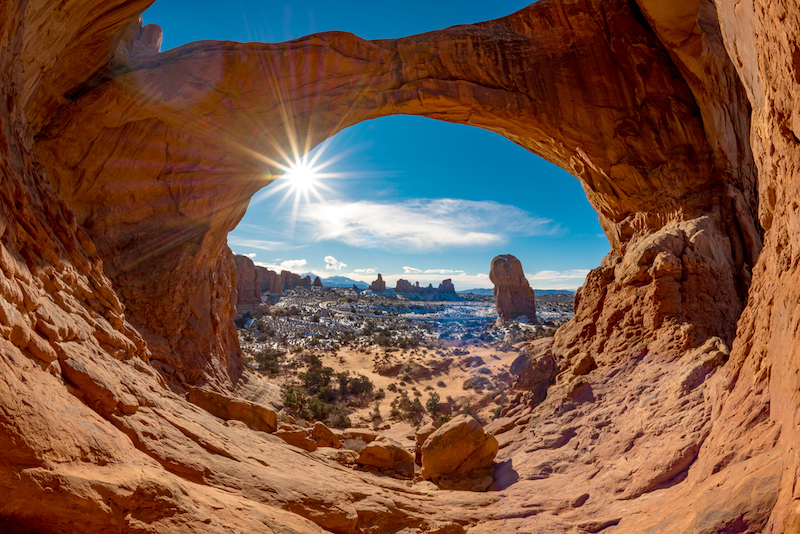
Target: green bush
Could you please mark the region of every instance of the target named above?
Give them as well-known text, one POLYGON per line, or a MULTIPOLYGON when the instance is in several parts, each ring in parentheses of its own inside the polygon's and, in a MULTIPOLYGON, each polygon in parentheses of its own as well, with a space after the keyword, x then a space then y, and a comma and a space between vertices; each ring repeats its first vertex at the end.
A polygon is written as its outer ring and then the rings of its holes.
POLYGON ((259 365, 259 370, 267 373, 273 377, 278 375, 280 371, 280 362, 285 354, 281 351, 273 348, 268 348, 254 354, 254 359, 259 365))
POLYGON ((348 428, 352 426, 351 420, 342 410, 337 408, 334 412, 329 415, 327 421, 328 426, 339 428, 348 428))
POLYGON ((307 372, 302 374, 303 383, 307 391, 311 394, 317 394, 323 387, 328 386, 334 373, 333 369, 329 367, 311 367, 307 372))
POLYGON ((283 393, 283 400, 286 407, 298 414, 304 411, 308 403, 308 397, 306 393, 299 388, 297 388, 290 386, 283 393))
POLYGON ((433 391, 427 401, 425 406, 427 411, 433 416, 437 414, 441 411, 440 398, 439 394, 433 391))
POLYGON ((351 378, 348 383, 348 388, 351 394, 355 395, 359 395, 372 392, 374 388, 374 385, 368 377, 361 375, 351 378))

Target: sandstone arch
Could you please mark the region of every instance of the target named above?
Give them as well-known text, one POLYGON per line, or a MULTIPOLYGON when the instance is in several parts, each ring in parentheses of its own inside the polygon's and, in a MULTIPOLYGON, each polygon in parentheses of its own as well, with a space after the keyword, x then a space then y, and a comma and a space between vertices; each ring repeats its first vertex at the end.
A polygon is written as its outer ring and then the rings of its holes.
MULTIPOLYGON (((60 114, 37 133, 36 152, 57 192, 66 200, 99 247, 110 276, 117 279, 132 318, 143 330, 156 359, 184 373, 189 381, 239 372, 226 295, 216 295, 217 280, 230 278, 229 262, 217 262, 225 249, 224 238, 242 216, 251 195, 269 182, 262 177, 293 149, 304 151, 350 124, 389 114, 415 114, 492 129, 578 176, 617 254, 622 257, 630 244, 668 224, 709 216, 702 227, 723 242, 731 238, 737 264, 728 269, 716 259, 719 283, 703 289, 708 295, 721 295, 725 302, 703 308, 698 339, 718 334, 730 342, 746 289, 739 276, 745 257, 752 266, 757 244, 741 239, 739 227, 752 229, 752 201, 733 211, 731 199, 752 199, 752 177, 728 172, 735 167, 715 152, 705 133, 703 117, 690 89, 664 48, 628 2, 538 2, 508 18, 392 41, 365 41, 344 33, 323 34, 280 45, 201 42, 190 44, 153 57, 131 59, 113 66, 108 78, 61 108, 60 114), (195 372, 200 352, 211 357, 195 372), (198 297, 197 273, 204 275, 198 297)), ((662 313, 679 316, 678 323, 698 323, 692 302, 681 303, 675 281, 648 300, 672 300, 672 307, 662 313)), ((673 256, 682 254, 684 245, 674 243, 673 256)))
MULTIPOLYGON (((155 29, 141 35, 135 20, 148 2, 63 2, 57 5, 38 1, 0 3, 2 236, 0 442, 2 446, 0 515, 7 524, 33 530, 51 528, 221 530, 226 521, 242 529, 353 532, 392 526, 429 527, 431 519, 477 523, 476 532, 523 524, 559 530, 792 532, 800 523, 794 486, 798 461, 797 207, 798 123, 798 7, 789 1, 715 2, 708 0, 655 1, 543 0, 509 17, 393 41, 364 41, 336 32, 276 45, 201 42, 154 55, 155 29), (286 451, 281 445, 216 420, 169 391, 146 361, 152 355, 179 390, 184 382, 205 382, 221 391, 232 390, 241 370, 232 324, 232 268, 223 238, 243 214, 247 200, 263 183, 263 170, 290 144, 289 130, 310 147, 349 124, 391 113, 412 113, 492 129, 578 175, 614 249, 589 278, 577 302, 577 317, 555 340, 562 373, 547 400, 501 435, 519 479, 505 494, 500 514, 468 513, 443 497, 369 481, 286 451), (326 477, 315 487, 276 471, 271 461, 295 470, 319 469, 326 477), (588 502, 551 481, 564 474, 592 489, 588 502), (592 375, 578 377, 573 370, 588 353, 599 365, 592 375), (538 511, 577 509, 558 518, 538 511)), ((469 501, 482 511, 498 497, 487 495, 469 501)))

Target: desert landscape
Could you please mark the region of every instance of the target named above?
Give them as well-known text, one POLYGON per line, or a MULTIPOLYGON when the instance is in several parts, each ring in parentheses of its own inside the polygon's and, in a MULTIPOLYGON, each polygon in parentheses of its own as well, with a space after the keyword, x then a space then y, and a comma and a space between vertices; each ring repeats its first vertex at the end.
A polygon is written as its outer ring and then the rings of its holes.
POLYGON ((323 32, 280 44, 204 40, 161 52, 162 28, 141 22, 150 0, 0 1, 0 532, 449 534, 528 533, 800 533, 800 306, 800 175, 800 8, 791 0, 676 0, 541 0, 509 16, 397 39, 364 40, 348 32, 323 32), (302 131, 308 148, 359 122, 403 113, 488 129, 568 171, 584 189, 612 249, 568 301, 536 297, 510 255, 489 258, 495 295, 460 296, 446 283, 419 290, 430 301, 397 296, 379 277, 371 290, 331 289, 312 279, 264 278, 234 256, 226 241, 255 195, 282 172, 274 163, 302 131))

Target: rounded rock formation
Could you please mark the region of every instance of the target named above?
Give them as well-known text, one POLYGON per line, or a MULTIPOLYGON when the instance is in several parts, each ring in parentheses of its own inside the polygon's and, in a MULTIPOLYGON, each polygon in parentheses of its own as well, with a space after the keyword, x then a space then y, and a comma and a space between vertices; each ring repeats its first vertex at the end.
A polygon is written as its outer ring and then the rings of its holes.
POLYGON ((497 454, 499 446, 497 440, 494 436, 485 434, 481 425, 473 417, 466 415, 460 415, 445 424, 429 435, 423 444, 421 452, 422 466, 422 477, 426 479, 436 479, 443 476, 455 476, 468 474, 474 471, 488 467, 492 462, 497 454))
POLYGON ((534 294, 524 274, 520 261, 512 255, 499 255, 492 260, 489 277, 495 286, 494 291, 497 301, 498 325, 525 315, 530 323, 537 323, 535 300, 534 294))

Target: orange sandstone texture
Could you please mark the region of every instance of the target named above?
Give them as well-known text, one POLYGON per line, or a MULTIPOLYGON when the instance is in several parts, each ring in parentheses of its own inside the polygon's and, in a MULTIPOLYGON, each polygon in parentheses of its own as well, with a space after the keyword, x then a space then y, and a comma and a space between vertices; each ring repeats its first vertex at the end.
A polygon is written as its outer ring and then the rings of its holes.
POLYGON ((0 2, 0 493, 0 527, 14 531, 221 532, 511 532, 796 532, 800 526, 798 410, 800 385, 799 244, 800 86, 798 6, 787 0, 715 1, 542 0, 506 18, 394 40, 365 41, 346 33, 324 33, 281 44, 198 42, 160 54, 160 30, 137 19, 149 1, 0 2), (346 468, 322 455, 291 447, 274 435, 248 426, 269 386, 244 371, 234 327, 236 273, 226 236, 243 215, 250 197, 277 173, 278 150, 297 140, 312 146, 353 123, 396 113, 420 115, 492 130, 566 169, 580 181, 612 247, 576 296, 576 318, 560 329, 552 345, 530 347, 534 362, 556 362, 546 392, 521 389, 502 416, 486 427, 498 442, 491 492, 455 493, 346 468))

